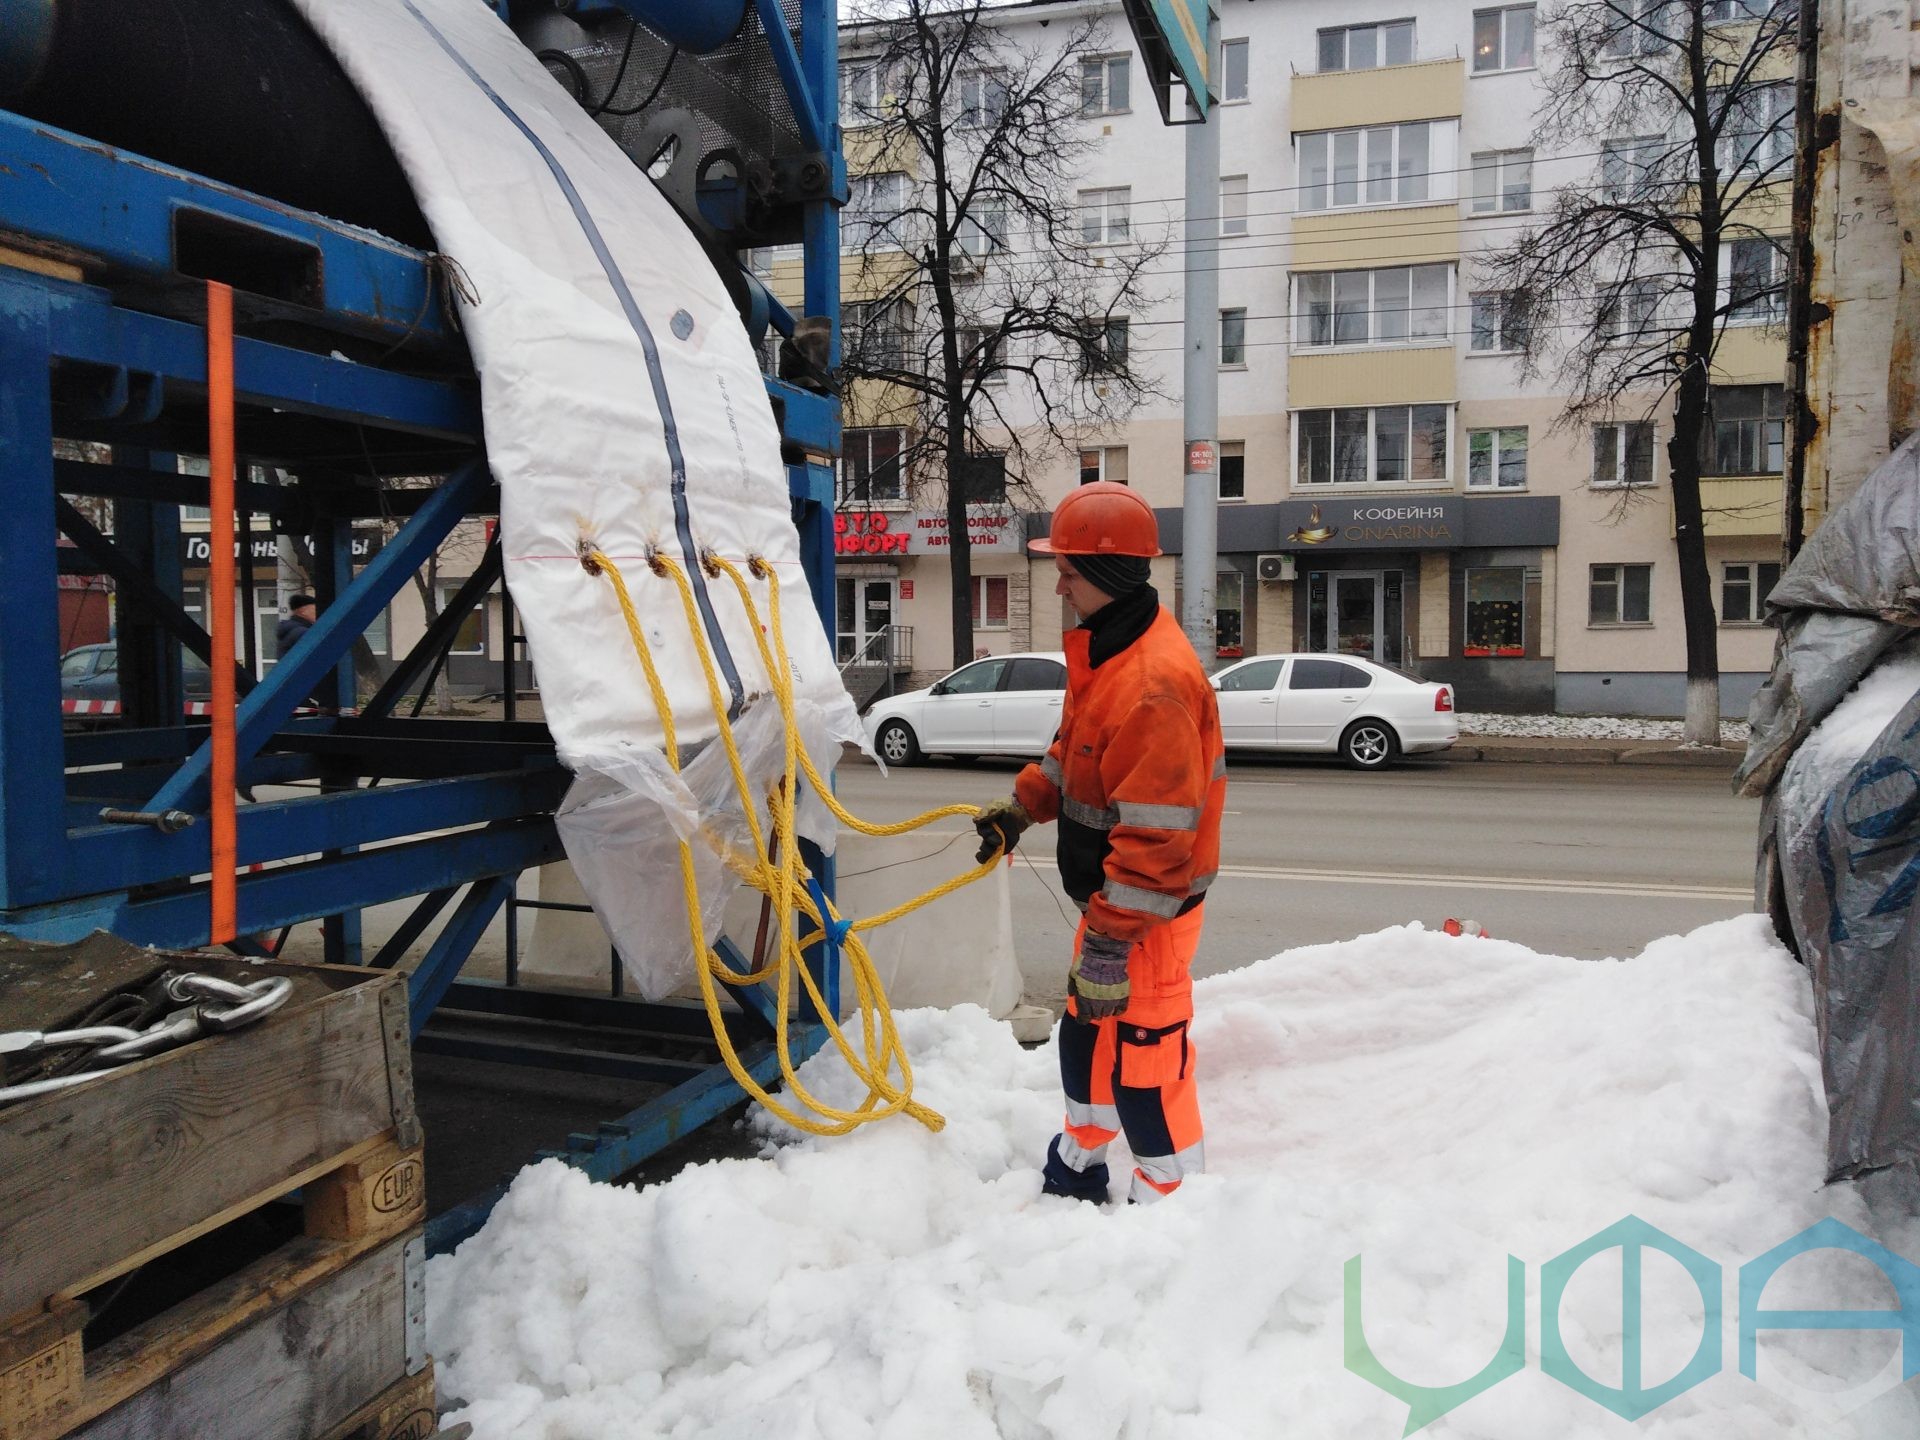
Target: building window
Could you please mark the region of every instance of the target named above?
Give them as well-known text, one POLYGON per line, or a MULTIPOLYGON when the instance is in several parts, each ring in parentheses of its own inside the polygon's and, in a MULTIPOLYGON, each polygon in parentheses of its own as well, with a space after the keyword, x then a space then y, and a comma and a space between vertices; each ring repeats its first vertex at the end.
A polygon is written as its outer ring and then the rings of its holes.
POLYGON ((1601 146, 1601 183, 1605 198, 1613 203, 1645 198, 1651 193, 1667 143, 1658 135, 1605 139, 1601 146))
POLYGON ((963 457, 953 477, 961 487, 964 504, 1000 504, 1006 501, 1006 456, 1000 452, 983 451, 969 453, 963 457))
MULTIPOLYGON (((447 653, 456 656, 481 656, 486 653, 484 619, 484 610, 489 601, 483 596, 461 619, 454 640, 447 653)), ((438 588, 438 602, 441 614, 447 611, 464 582, 441 582, 438 588)))
POLYGON ((1295 277, 1295 344, 1301 346, 1405 344, 1445 340, 1448 336, 1449 267, 1433 265, 1387 269, 1305 273, 1295 277))
POLYGON ((1718 24, 1765 18, 1772 8, 1773 0, 1703 0, 1702 17, 1707 24, 1718 24))
POLYGON ((1005 77, 990 71, 962 75, 959 84, 960 95, 957 122, 963 128, 991 130, 999 125, 1006 109, 1008 89, 1005 77))
POLYGON ((972 581, 972 609, 973 627, 977 630, 1006 630, 1009 624, 1008 615, 1009 579, 1002 576, 973 576, 972 581))
POLYGON ((1784 471, 1784 389, 1783 385, 1712 386, 1709 395, 1708 443, 1703 446, 1702 474, 1724 476, 1776 475, 1784 471))
POLYGON ((1321 72, 1360 70, 1411 63, 1414 55, 1414 20, 1405 19, 1382 23, 1321 29, 1319 33, 1319 68, 1321 72))
POLYGON ((1600 53, 1604 58, 1617 59, 1656 54, 1673 44, 1674 37, 1666 27, 1675 22, 1685 23, 1685 11, 1674 6, 1670 0, 1610 0, 1600 14, 1607 29, 1600 53))
POLYGON ((1004 338, 997 328, 973 327, 959 327, 956 334, 963 379, 977 379, 983 385, 1005 384, 1002 347, 1004 338))
POLYGON ((906 176, 900 172, 882 172, 873 174, 849 177, 849 201, 841 212, 842 249, 862 250, 883 238, 897 245, 903 241, 900 224, 906 189, 906 176))
POLYGON ((1463 656, 1514 658, 1525 656, 1525 571, 1524 567, 1471 567, 1466 572, 1463 656))
POLYGON ((1245 102, 1249 97, 1249 40, 1242 38, 1223 41, 1221 47, 1221 103, 1245 102))
POLYGON ((1597 319, 1596 332, 1604 343, 1631 343, 1643 341, 1657 318, 1661 295, 1660 282, 1650 278, 1636 277, 1619 282, 1607 292, 1597 319))
POLYGON ((1722 272, 1727 276, 1726 315, 1729 324, 1777 324, 1784 320, 1786 307, 1787 257, 1781 245, 1771 238, 1760 237, 1732 241, 1723 248, 1722 272))
POLYGON ((1450 407, 1444 404, 1311 410, 1296 412, 1295 485, 1443 483, 1449 479, 1450 407))
POLYGON ((885 112, 898 89, 899 74, 897 65, 888 65, 876 60, 852 60, 841 63, 839 71, 840 82, 841 124, 847 128, 856 128, 877 123, 886 118, 885 112))
POLYGON ((1649 421, 1600 423, 1593 427, 1593 474, 1591 484, 1596 488, 1651 485, 1654 481, 1654 424, 1649 421))
POLYGON ((1247 312, 1244 307, 1232 307, 1220 310, 1220 355, 1219 362, 1222 367, 1244 367, 1246 363, 1246 330, 1247 312))
POLYGON ((1515 353, 1526 350, 1529 336, 1527 299, 1520 291, 1475 292, 1471 298, 1470 351, 1477 353, 1515 353))
POLYGON ((1129 88, 1130 56, 1125 54, 1083 57, 1080 63, 1082 114, 1089 116, 1124 113, 1129 110, 1129 88))
POLYGON ((1534 66, 1535 5, 1530 4, 1475 11, 1473 69, 1476 74, 1527 68, 1534 66))
POLYGON ((1725 90, 1713 91, 1709 106, 1724 109, 1715 159, 1722 174, 1765 173, 1790 162, 1794 144, 1794 88, 1788 83, 1750 84, 1734 92, 1730 100, 1725 90))
POLYGON ((1638 625, 1651 624, 1651 564, 1605 564, 1590 567, 1589 626, 1638 625))
POLYGON ((1469 452, 1467 487, 1471 490, 1523 490, 1527 484, 1528 429, 1524 426, 1472 430, 1468 432, 1469 452))
POLYGON ((1004 252, 1008 247, 1008 222, 1006 204, 999 198, 980 198, 975 201, 962 216, 956 229, 956 245, 961 252, 975 259, 984 259, 997 252, 1004 252))
POLYGON ((848 359, 856 360, 863 369, 911 369, 908 356, 911 312, 905 301, 848 302, 843 311, 843 348, 848 359))
POLYGON ((1778 562, 1734 562, 1723 565, 1721 601, 1721 623, 1725 625, 1760 623, 1763 619, 1765 602, 1780 578, 1781 566, 1778 562))
POLYGON ((1224 236, 1244 236, 1248 235, 1247 176, 1243 175, 1222 176, 1220 186, 1220 233, 1224 236))
POLYGON ((904 501, 906 494, 904 470, 905 431, 896 427, 845 430, 839 469, 840 505, 861 507, 904 501))
POLYGON ((1130 187, 1080 190, 1078 197, 1082 241, 1087 244, 1122 243, 1130 239, 1130 187))
POLYGON ((1301 180, 1300 209, 1305 211, 1453 199, 1455 192, 1452 174, 1456 121, 1422 121, 1357 129, 1311 132, 1298 136, 1298 169, 1301 180))
POLYGON ((1234 658, 1243 655, 1244 577, 1238 570, 1229 570, 1216 575, 1216 655, 1222 658, 1234 658))
POLYGON ((1218 447, 1218 499, 1223 500, 1244 500, 1246 495, 1245 482, 1245 443, 1241 441, 1221 441, 1218 447))
POLYGON ((1083 485, 1100 481, 1124 484, 1129 483, 1128 452, 1126 446, 1107 446, 1079 450, 1079 483, 1083 485))
POLYGON ((1479 213, 1528 211, 1531 207, 1531 176, 1533 152, 1530 148, 1506 151, 1478 152, 1472 156, 1472 212, 1479 213))
POLYGON ((1104 319, 1089 319, 1083 322, 1082 373, 1089 375, 1123 372, 1127 366, 1129 342, 1129 320, 1124 317, 1109 317, 1104 319))

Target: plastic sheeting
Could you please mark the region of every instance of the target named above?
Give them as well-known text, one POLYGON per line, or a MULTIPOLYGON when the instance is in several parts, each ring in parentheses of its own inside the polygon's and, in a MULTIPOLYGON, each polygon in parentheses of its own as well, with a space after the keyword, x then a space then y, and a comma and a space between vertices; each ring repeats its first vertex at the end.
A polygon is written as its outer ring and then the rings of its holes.
MULTIPOLYGON (((442 250, 461 265, 478 299, 460 311, 480 380, 490 466, 500 484, 505 573, 534 655, 548 728, 578 781, 561 818, 562 834, 608 927, 646 994, 666 993, 671 972, 689 973, 678 868, 671 855, 678 837, 739 832, 739 812, 711 771, 725 756, 701 756, 679 777, 664 763, 662 726, 609 581, 582 566, 582 548, 597 547, 620 565, 666 685, 683 753, 693 753, 718 733, 702 666, 678 588, 647 568, 655 550, 677 560, 697 588, 700 625, 756 757, 750 779, 761 794, 779 772, 778 718, 750 619, 729 581, 709 581, 697 562, 710 549, 741 565, 757 555, 776 568, 798 709, 822 774, 861 730, 805 585, 778 434, 755 357, 719 277, 673 208, 485 4, 470 0, 294 0, 379 119, 442 250)), ((716 907, 727 894, 711 846, 700 847, 716 907)), ((816 816, 807 833, 830 848, 835 832, 816 816)), ((766 583, 752 582, 762 617, 769 613, 766 583)))
POLYGON ((1920 1160, 1920 914, 1914 906, 1920 875, 1920 668, 1913 639, 1920 624, 1920 436, 1903 443, 1812 536, 1769 599, 1783 632, 1775 669, 1750 708, 1753 734, 1740 777, 1746 794, 1765 794, 1762 875, 1777 871, 1779 900, 1801 954, 1812 972, 1829 1114, 1828 1163, 1834 1179, 1920 1160))

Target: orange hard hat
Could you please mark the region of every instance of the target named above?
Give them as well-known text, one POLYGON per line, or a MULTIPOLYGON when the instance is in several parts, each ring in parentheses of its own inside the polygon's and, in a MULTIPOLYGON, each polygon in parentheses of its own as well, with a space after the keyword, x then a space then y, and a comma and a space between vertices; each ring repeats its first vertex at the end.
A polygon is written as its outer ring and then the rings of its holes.
POLYGON ((1037 554, 1077 554, 1152 557, 1161 555, 1154 511, 1138 493, 1122 483, 1099 481, 1080 486, 1063 500, 1053 511, 1049 538, 1030 541, 1030 549, 1037 554))

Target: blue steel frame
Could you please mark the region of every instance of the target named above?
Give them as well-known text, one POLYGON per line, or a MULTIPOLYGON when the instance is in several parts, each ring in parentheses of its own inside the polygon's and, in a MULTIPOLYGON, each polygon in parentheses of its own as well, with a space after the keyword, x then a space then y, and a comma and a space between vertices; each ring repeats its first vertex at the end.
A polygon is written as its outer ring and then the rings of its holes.
MULTIPOLYGON (((523 871, 562 856, 551 817, 568 780, 542 724, 395 719, 384 702, 359 715, 295 714, 313 697, 351 707, 353 644, 460 521, 496 511, 471 368, 442 314, 430 257, 384 238, 0 111, 0 228, 40 253, 75 258, 90 284, 61 265, 0 269, 0 583, 0 933, 63 942, 102 928, 139 944, 188 949, 209 941, 207 731, 181 716, 180 647, 205 655, 208 637, 180 607, 179 505, 206 503, 206 481, 176 473, 174 459, 206 381, 205 331, 174 253, 182 217, 288 261, 293 291, 240 294, 243 317, 301 329, 306 344, 245 337, 235 343, 242 454, 293 472, 292 485, 240 485, 237 506, 314 538, 324 613, 292 655, 243 691, 236 712, 241 786, 319 781, 316 793, 239 808, 241 863, 278 862, 238 881, 238 931, 250 936, 322 919, 330 961, 361 964, 358 915, 368 906, 419 896, 412 918, 371 963, 389 965, 452 907, 410 982, 415 1036, 436 1006, 577 1019, 676 1038, 680 1053, 706 1026, 698 1011, 610 998, 598 1002, 459 979, 461 968, 523 871), (121 575, 122 727, 67 734, 60 709, 57 575, 78 567, 121 575), (349 558, 352 520, 400 511, 400 531, 356 574, 349 558), (111 443, 113 464, 55 460, 53 437, 111 443), (433 491, 382 492, 366 471, 448 474, 433 491), (61 495, 111 498, 115 535, 103 537, 61 495), (103 821, 104 807, 195 817, 185 828, 103 821), (47 539, 63 529, 81 549, 58 551, 47 539), (315 333, 374 360, 351 360, 315 333), (385 367, 403 349, 409 372, 385 367)), ((560 1157, 599 1178, 614 1178, 743 1097, 722 1065, 445 1040, 435 1050, 677 1082, 667 1094, 630 1115, 574 1136, 560 1157)), ((783 26, 777 0, 757 0, 796 118, 831 162, 831 196, 804 203, 805 313, 831 318, 838 364, 838 206, 847 191, 837 120, 837 21, 831 0, 807 0, 798 46, 783 26)), ((766 385, 784 431, 796 523, 815 607, 830 618, 833 605, 833 460, 841 445, 837 400, 769 377, 766 385)), ((757 1080, 776 1079, 771 996, 758 986, 736 990, 735 1042, 757 1080)), ((483 1196, 436 1220, 431 1239, 444 1249, 478 1228, 495 1196, 483 1196)), ((808 957, 837 1004, 839 954, 825 946, 808 957)), ((816 1018, 796 1026, 796 1048, 810 1052, 825 1036, 816 1018)), ((434 633, 401 668, 425 673, 434 633)), ((772 306, 773 325, 790 334, 792 316, 772 306)), ((831 863, 810 857, 830 891, 831 863)))

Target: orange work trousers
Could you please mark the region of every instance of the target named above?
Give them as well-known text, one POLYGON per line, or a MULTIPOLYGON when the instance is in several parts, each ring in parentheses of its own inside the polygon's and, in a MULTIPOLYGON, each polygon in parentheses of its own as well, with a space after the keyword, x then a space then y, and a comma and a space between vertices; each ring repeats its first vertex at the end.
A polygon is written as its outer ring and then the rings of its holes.
MULTIPOLYGON (((1070 995, 1058 1042, 1067 1114, 1058 1148, 1061 1158, 1076 1172, 1104 1162, 1107 1144, 1123 1132, 1135 1161, 1129 1198, 1145 1204, 1171 1194, 1186 1176, 1204 1171, 1203 1131, 1195 1076, 1197 1056, 1188 1030, 1193 1015, 1191 966, 1202 932, 1203 905, 1156 928, 1133 949, 1129 961, 1130 1002, 1118 1016, 1096 1021, 1080 1020, 1076 998, 1070 995)), ((1083 917, 1075 943, 1076 955, 1086 927, 1083 917)))

